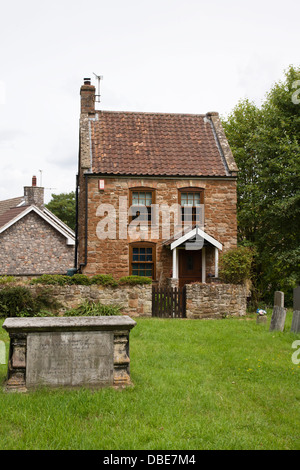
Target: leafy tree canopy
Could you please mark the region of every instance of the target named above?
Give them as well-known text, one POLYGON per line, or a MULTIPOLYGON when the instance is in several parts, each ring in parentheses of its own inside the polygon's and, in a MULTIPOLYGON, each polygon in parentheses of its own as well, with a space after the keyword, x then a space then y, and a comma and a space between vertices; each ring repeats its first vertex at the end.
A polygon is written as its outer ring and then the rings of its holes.
POLYGON ((275 84, 268 93, 262 105, 258 107, 247 99, 240 101, 229 116, 223 120, 223 125, 239 169, 238 186, 238 236, 240 244, 255 246, 257 254, 256 261, 256 283, 262 295, 271 300, 274 290, 278 289, 288 291, 300 281, 300 250, 299 246, 300 222, 300 75, 300 69, 290 66, 284 75, 284 80, 275 84))
POLYGON ((51 194, 52 198, 50 202, 46 206, 49 210, 67 225, 72 229, 75 230, 76 218, 76 201, 75 192, 69 192, 71 193, 51 194))

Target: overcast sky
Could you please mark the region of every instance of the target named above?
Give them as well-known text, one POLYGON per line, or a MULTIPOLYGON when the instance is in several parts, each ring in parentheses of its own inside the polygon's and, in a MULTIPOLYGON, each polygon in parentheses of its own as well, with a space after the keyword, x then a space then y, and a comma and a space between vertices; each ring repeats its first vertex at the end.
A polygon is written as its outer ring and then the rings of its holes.
POLYGON ((46 202, 51 199, 51 194, 74 191, 77 168, 80 98, 79 91, 84 77, 94 78, 93 72, 104 77, 101 83, 101 102, 96 108, 108 110, 186 113, 204 113, 208 111, 217 111, 224 116, 230 112, 240 99, 247 97, 259 105, 274 82, 283 78, 283 71, 291 64, 296 66, 300 64, 299 32, 300 0, 120 0, 41 0, 16 0, 12 2, 2 2, 0 22, 1 55, 0 82, 0 153, 1 157, 0 200, 23 195, 23 185, 30 185, 33 174, 45 188, 46 202))

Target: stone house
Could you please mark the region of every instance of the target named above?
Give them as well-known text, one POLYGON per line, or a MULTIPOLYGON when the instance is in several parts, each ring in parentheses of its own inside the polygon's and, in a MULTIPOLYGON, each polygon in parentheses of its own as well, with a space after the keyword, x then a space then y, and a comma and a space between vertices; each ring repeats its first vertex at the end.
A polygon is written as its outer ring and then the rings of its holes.
POLYGON ((88 275, 111 274, 118 278, 129 275, 148 276, 160 284, 182 285, 196 281, 204 283, 210 279, 218 277, 219 253, 237 245, 236 184, 238 170, 221 124, 218 113, 214 112, 200 115, 156 113, 99 111, 95 109, 95 87, 86 78, 80 90, 81 100, 79 162, 77 181, 77 222, 76 255, 78 271, 88 275))
POLYGON ((74 267, 75 233, 66 225, 44 206, 44 188, 36 185, 35 175, 32 179, 32 186, 25 186, 23 196, 6 200, 0 202, 0 275, 30 276, 44 274, 66 274, 67 270, 74 267))

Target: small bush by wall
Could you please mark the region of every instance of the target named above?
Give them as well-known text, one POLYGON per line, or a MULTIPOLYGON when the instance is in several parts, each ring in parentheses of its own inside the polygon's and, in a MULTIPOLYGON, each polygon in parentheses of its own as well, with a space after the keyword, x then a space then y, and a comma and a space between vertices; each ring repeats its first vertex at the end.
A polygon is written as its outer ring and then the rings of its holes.
POLYGON ((5 287, 0 290, 0 317, 13 317, 36 316, 50 316, 54 311, 58 311, 61 306, 61 304, 52 296, 50 291, 46 289, 38 289, 34 292, 29 288, 22 286, 16 286, 12 287, 5 287))
POLYGON ((222 281, 226 283, 237 284, 242 284, 249 280, 251 276, 251 270, 253 259, 253 252, 249 247, 240 247, 234 248, 229 250, 223 254, 220 261, 220 265, 219 276, 222 281))
POLYGON ((89 300, 85 300, 82 304, 77 307, 66 311, 64 316, 111 316, 120 315, 120 307, 116 305, 104 305, 100 302, 93 301, 89 300))
POLYGON ((16 278, 14 276, 10 276, 4 275, 5 276, 0 276, 0 285, 12 283, 16 281, 16 278))

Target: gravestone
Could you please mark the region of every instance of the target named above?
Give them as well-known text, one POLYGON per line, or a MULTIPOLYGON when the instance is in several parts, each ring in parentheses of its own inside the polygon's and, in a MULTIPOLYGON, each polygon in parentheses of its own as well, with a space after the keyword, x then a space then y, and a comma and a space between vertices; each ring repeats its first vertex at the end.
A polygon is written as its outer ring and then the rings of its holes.
POLYGON ((286 310, 284 307, 284 293, 280 291, 276 291, 274 295, 274 304, 273 311, 271 319, 270 327, 269 331, 277 330, 279 331, 283 331, 284 329, 285 320, 286 316, 286 310))
POLYGON ((295 333, 299 333, 300 331, 300 286, 297 287, 293 289, 293 316, 292 320, 291 331, 295 333))
POLYGON ((266 324, 267 322, 267 316, 265 315, 257 315, 256 323, 259 324, 266 324))
POLYGON ((6 389, 24 391, 42 386, 51 387, 77 387, 82 386, 93 387, 130 385, 129 331, 137 324, 129 316, 106 316, 102 317, 76 317, 12 318, 7 318, 2 326, 10 335, 10 349, 6 389))

